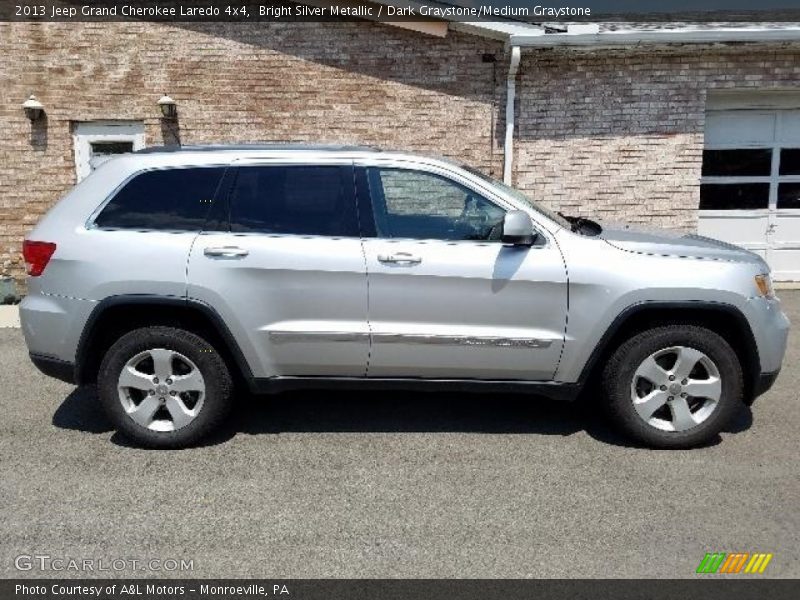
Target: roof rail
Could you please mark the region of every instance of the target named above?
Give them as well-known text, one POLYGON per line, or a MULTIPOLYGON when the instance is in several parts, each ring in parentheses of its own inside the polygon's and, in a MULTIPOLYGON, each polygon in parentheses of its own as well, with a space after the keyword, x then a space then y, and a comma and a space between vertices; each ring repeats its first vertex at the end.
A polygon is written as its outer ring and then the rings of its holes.
POLYGON ((381 152, 380 148, 366 146, 331 144, 319 144, 288 142, 284 143, 278 142, 276 143, 221 144, 169 146, 153 146, 138 150, 134 153, 139 154, 182 152, 240 151, 279 150, 339 151, 354 151, 381 152))

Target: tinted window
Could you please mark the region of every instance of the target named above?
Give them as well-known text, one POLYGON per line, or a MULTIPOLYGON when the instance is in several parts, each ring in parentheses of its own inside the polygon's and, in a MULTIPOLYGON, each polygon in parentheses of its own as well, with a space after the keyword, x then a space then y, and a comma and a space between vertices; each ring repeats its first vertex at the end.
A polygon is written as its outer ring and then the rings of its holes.
POLYGON ((772 151, 768 149, 735 149, 731 150, 704 150, 703 155, 702 176, 769 176, 771 171, 771 163, 772 151))
POLYGON ((411 170, 370 168, 367 173, 378 235, 387 238, 438 239, 443 240, 500 240, 505 211, 488 200, 456 182, 434 174, 411 170))
POLYGON ((778 190, 777 209, 800 209, 800 183, 780 183, 778 190))
POLYGON ((780 161, 780 175, 800 175, 800 149, 788 148, 781 150, 780 161))
POLYGON ((110 228, 173 230, 201 230, 225 169, 215 168, 191 168, 148 171, 135 176, 112 198, 95 220, 96 226, 110 228))
POLYGON ((339 236, 359 236, 353 188, 352 168, 333 166, 270 166, 239 168, 230 201, 230 219, 232 232, 255 232, 285 234, 339 236))
POLYGON ((747 184, 701 184, 700 210, 741 210, 768 209, 770 183, 749 183, 747 184))

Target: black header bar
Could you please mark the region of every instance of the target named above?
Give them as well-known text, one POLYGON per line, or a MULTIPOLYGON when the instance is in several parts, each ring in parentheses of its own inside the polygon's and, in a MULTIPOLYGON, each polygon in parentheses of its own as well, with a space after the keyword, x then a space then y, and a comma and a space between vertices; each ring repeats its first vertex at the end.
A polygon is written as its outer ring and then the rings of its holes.
POLYGON ((70 22, 139 20, 167 22, 174 21, 202 22, 316 21, 354 20, 395 21, 499 21, 537 23, 616 21, 767 22, 800 22, 800 0, 630 0, 374 0, 114 0, 0 0, 0 21, 70 22))

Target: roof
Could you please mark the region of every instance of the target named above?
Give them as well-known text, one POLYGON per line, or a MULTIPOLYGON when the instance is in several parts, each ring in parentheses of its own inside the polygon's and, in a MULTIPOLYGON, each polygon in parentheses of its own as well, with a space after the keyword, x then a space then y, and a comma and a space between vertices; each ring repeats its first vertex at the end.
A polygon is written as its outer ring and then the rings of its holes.
POLYGON ((642 44, 702 44, 725 43, 780 43, 800 41, 800 22, 765 22, 737 23, 725 22, 711 23, 669 22, 667 23, 597 23, 594 31, 586 30, 586 24, 580 24, 580 30, 568 23, 566 32, 550 33, 512 34, 507 39, 507 45, 541 47, 564 46, 585 46, 598 47, 621 46, 634 46, 642 44))

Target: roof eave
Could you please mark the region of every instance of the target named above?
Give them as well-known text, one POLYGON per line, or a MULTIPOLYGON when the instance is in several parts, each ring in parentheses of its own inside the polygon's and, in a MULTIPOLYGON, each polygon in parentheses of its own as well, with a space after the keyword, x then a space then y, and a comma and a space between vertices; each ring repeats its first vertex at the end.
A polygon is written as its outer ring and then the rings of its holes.
POLYGON ((594 34, 552 34, 528 36, 524 35, 511 35, 506 39, 509 46, 537 47, 586 46, 601 48, 606 47, 635 46, 643 44, 699 44, 722 43, 792 42, 800 41, 800 28, 787 28, 783 29, 748 29, 738 30, 732 29, 665 31, 647 31, 618 33, 614 32, 594 34))

